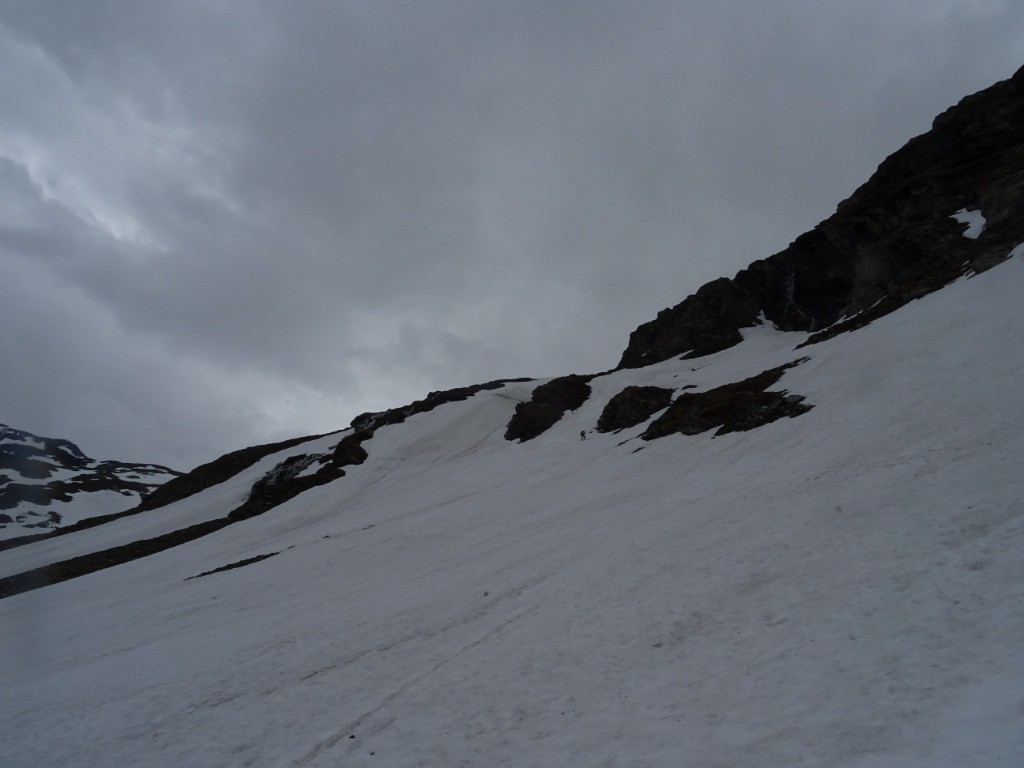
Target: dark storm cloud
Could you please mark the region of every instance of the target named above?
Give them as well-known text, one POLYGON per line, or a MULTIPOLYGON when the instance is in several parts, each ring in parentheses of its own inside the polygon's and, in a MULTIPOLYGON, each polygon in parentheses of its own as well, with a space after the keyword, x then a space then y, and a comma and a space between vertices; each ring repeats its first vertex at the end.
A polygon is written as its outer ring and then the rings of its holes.
POLYGON ((890 153, 958 98, 1013 73, 1024 54, 1024 6, 1010 2, 493 2, 71 2, 33 3, 0 1, 0 316, 5 377, 0 392, 0 422, 79 440, 93 454, 188 465, 251 442, 343 426, 358 411, 395 405, 435 389, 498 377, 596 370, 613 366, 631 328, 708 281, 768 255, 823 218, 890 153))

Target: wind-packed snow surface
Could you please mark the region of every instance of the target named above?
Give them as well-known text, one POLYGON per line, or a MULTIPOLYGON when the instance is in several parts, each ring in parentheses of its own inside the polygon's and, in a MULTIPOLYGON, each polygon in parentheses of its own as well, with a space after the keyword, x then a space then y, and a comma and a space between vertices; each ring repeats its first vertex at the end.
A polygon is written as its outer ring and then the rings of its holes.
MULTIPOLYGON (((536 440, 518 445, 502 438, 517 399, 527 398, 534 384, 511 384, 380 429, 367 444, 367 462, 265 514, 163 553, 0 601, 0 707, 4 766, 121 766, 853 766, 860 768, 1024 766, 1024 411, 1022 407, 1024 262, 1020 254, 989 271, 921 299, 859 331, 795 351, 805 336, 762 327, 748 331, 744 343, 714 355, 597 377, 589 401, 536 440), (774 388, 805 396, 813 410, 748 432, 640 441, 644 425, 616 434, 590 432, 607 400, 629 383, 704 390, 805 356, 774 388), (188 579, 221 566, 272 552, 279 554, 241 568, 188 579)), ((6 574, 94 550, 106 535, 122 541, 228 512, 253 478, 240 477, 163 509, 0 553, 6 574)), ((308 445, 265 459, 253 477, 308 445)), ((322 451, 344 435, 318 439, 322 451)))

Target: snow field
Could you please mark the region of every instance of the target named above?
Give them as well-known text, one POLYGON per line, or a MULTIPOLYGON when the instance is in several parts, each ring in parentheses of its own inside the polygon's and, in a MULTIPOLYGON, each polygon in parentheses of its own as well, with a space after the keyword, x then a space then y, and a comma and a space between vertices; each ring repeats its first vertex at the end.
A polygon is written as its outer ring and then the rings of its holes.
MULTIPOLYGON (((367 462, 265 514, 157 555, 0 602, 0 694, 5 752, 12 765, 117 766, 439 766, 855 766, 859 768, 1024 765, 1024 479, 1024 409, 1020 408, 1024 269, 1020 257, 913 303, 861 330, 794 352, 803 335, 752 328, 743 344, 715 355, 598 377, 590 401, 533 442, 512 445, 501 438, 517 398, 526 398, 536 383, 509 385, 378 430, 367 462), (626 384, 715 387, 806 355, 812 359, 786 373, 776 386, 805 396, 813 411, 745 433, 631 441, 644 427, 578 441, 579 429, 592 429, 606 400, 626 384), (280 554, 243 568, 185 581, 203 571, 271 550, 280 554)), ((233 494, 284 456, 257 471, 153 514, 160 522, 132 519, 52 540, 58 549, 0 552, 0 566, 19 572, 9 559, 38 562, 159 527, 223 515, 233 494)))

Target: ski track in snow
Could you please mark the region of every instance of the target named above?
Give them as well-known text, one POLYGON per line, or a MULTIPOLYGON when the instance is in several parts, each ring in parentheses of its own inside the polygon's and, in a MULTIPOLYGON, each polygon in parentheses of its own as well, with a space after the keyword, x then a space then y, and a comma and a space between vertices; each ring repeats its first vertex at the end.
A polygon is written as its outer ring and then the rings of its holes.
MULTIPOLYGON (((595 378, 590 400, 542 436, 521 446, 501 438, 512 409, 540 382, 508 385, 380 429, 367 444, 368 461, 266 513, 175 549, 0 602, 0 689, 5 765, 120 766, 660 766, 936 768, 1024 765, 1024 521, 1024 411, 1021 407, 1024 245, 1003 265, 925 297, 857 331, 794 352, 807 335, 754 327, 738 346, 698 360, 678 360, 595 378), (805 356, 812 360, 787 371, 775 388, 806 396, 814 410, 746 433, 640 440, 644 426, 580 441, 610 397, 628 384, 705 390, 805 356), (190 582, 187 577, 271 550, 278 556, 190 582)), ((329 450, 342 434, 272 455, 231 481, 160 510, 0 554, 4 575, 226 514, 255 478, 289 455, 329 450)))

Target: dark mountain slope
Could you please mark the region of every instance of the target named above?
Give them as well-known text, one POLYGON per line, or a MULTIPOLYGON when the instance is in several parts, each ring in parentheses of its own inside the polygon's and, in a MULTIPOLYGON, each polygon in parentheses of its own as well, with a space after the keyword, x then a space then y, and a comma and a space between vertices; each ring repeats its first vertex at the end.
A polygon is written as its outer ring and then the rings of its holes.
POLYGON ((936 118, 930 132, 915 138, 883 162, 873 176, 838 207, 834 215, 794 241, 786 250, 754 263, 731 279, 721 278, 700 288, 696 293, 633 331, 618 368, 637 368, 681 355, 696 357, 727 348, 742 340, 738 329, 755 325, 761 313, 782 330, 818 332, 812 342, 862 325, 948 283, 966 272, 981 272, 1002 260, 1024 237, 1024 222, 1018 213, 1024 208, 1024 67, 1009 79, 968 97, 936 118), (965 225, 951 217, 963 209, 981 211, 987 223, 978 238, 963 237, 965 225))

